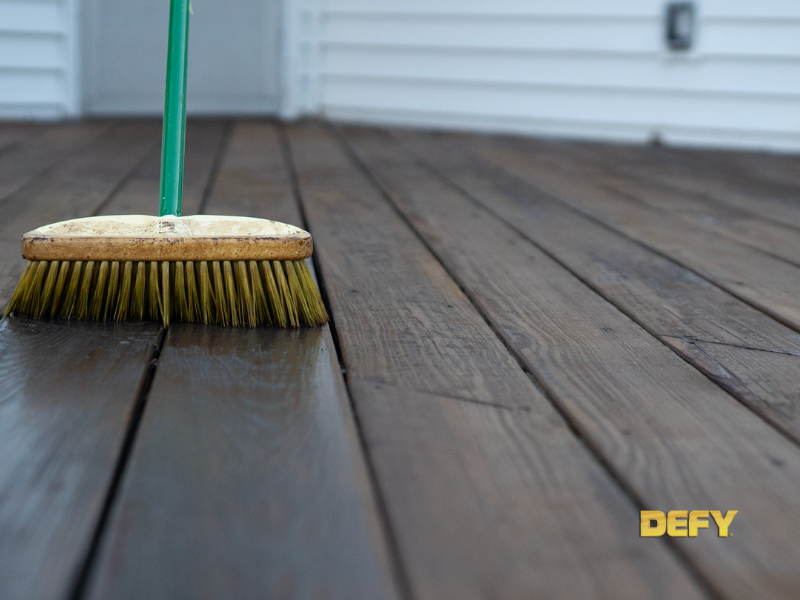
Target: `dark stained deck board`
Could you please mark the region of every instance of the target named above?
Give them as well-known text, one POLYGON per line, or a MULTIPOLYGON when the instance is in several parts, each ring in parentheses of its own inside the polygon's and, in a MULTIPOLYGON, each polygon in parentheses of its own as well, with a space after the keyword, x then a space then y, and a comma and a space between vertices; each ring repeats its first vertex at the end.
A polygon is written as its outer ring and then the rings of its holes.
MULTIPOLYGON (((90 142, 61 162, 54 156, 51 161, 60 163, 11 195, 0 205, 2 216, 0 223, 0 307, 7 303, 24 269, 25 262, 20 256, 20 238, 25 232, 43 225, 71 218, 88 216, 96 212, 153 146, 159 142, 158 126, 154 121, 134 122, 110 126, 89 123, 83 135, 76 129, 75 137, 95 136, 90 142)), ((62 147, 60 152, 65 153, 70 149, 62 147)))
POLYGON ((361 429, 413 597, 434 600, 482 598, 597 598, 700 597, 704 595, 664 544, 642 540, 630 522, 637 519, 636 507, 604 472, 436 260, 326 132, 316 125, 289 127, 288 132, 301 198, 312 232, 361 429))
MULTIPOLYGON (((196 120, 188 125, 184 213, 249 214, 304 226, 286 166, 295 166, 348 378, 344 387, 330 330, 237 330, 181 325, 171 327, 122 482, 81 598, 259 597, 412 598, 646 597, 795 598, 797 593, 798 448, 762 420, 797 440, 800 334, 794 228, 800 226, 795 157, 347 129, 344 133, 368 168, 360 169, 335 135, 316 125, 289 126, 287 147, 280 126, 265 120, 196 120), (739 508, 733 538, 672 541, 638 539, 638 508, 739 508), (486 231, 502 244, 483 244, 486 231), (546 397, 523 370, 545 387, 546 397)), ((0 323, 0 585, 0 598, 66 598, 82 572, 112 481, 142 380, 159 338, 155 324, 92 324, 11 319, 0 323)), ((18 235, 45 222, 97 213, 155 213, 158 201, 160 123, 143 120, 0 127, 0 305, 5 304, 21 272, 18 235)))
POLYGON ((161 125, 155 121, 121 122, 54 169, 44 174, 6 200, 3 207, 4 218, 0 226, 0 239, 18 239, 25 232, 44 224, 93 214, 135 168, 140 162, 160 141, 158 134, 161 125))
MULTIPOLYGON (((205 193, 212 180, 215 162, 222 153, 227 129, 229 125, 227 121, 218 119, 188 119, 186 132, 182 210, 182 215, 192 215, 200 212, 205 193)), ((119 189, 103 205, 98 213, 103 215, 126 214, 146 214, 157 215, 159 208, 161 155, 160 132, 154 131, 153 136, 157 143, 119 189)))
POLYGON ((237 121, 233 129, 214 187, 211 191, 205 207, 204 213, 246 216, 270 219, 302 227, 303 223, 292 189, 289 174, 284 160, 279 127, 270 121, 237 121))
POLYGON ((212 326, 178 324, 170 327, 127 473, 101 554, 88 598, 107 599, 238 598, 316 598, 377 600, 396 597, 369 489, 333 348, 326 330, 307 327, 298 331, 265 328, 242 330, 212 326))
POLYGON ((787 186, 796 190, 800 187, 800 175, 798 171, 800 163, 797 153, 784 155, 776 154, 733 153, 733 156, 726 156, 724 160, 731 163, 737 171, 744 169, 744 173, 760 183, 787 186))
POLYGON ((29 122, 12 122, 0 124, 0 153, 7 151, 24 139, 43 129, 45 126, 37 123, 29 122))
MULTIPOLYGON (((668 185, 674 189, 704 195, 723 205, 757 212, 761 217, 775 222, 800 226, 800 211, 798 207, 798 195, 800 191, 800 180, 788 181, 765 179, 763 170, 757 167, 765 162, 751 153, 739 157, 737 153, 725 152, 717 156, 708 152, 693 152, 623 146, 611 148, 607 153, 618 158, 617 167, 652 181, 657 181, 668 185)), ((794 164, 794 169, 798 170, 798 161, 795 157, 789 164, 794 164)), ((587 144, 574 144, 577 149, 585 148, 587 144)), ((588 145, 592 150, 597 151, 594 145, 588 145)), ((771 157, 775 159, 789 157, 771 157)))
MULTIPOLYGON (((180 324, 170 326, 125 480, 100 554, 89 598, 267 598, 393 599, 397 597, 389 556, 329 328, 303 328, 298 331, 263 328, 252 330, 180 324)), ((283 161, 276 125, 262 122, 236 124, 207 203, 210 212, 279 218, 298 224, 301 220, 283 161)))
MULTIPOLYGON (((737 195, 743 193, 759 203, 772 197, 796 201, 796 196, 800 183, 798 172, 800 161, 796 154, 791 155, 730 151, 692 150, 668 148, 650 148, 642 154, 644 160, 635 164, 640 168, 652 168, 654 164, 660 167, 669 167, 669 171, 676 174, 683 174, 697 180, 720 184, 720 194, 714 197, 721 201, 728 202, 727 196, 732 193, 737 195)), ((614 149, 624 151, 627 156, 639 149, 621 146, 614 149)))
POLYGON ((749 180, 745 183, 741 178, 737 181, 726 173, 717 174, 707 172, 703 169, 681 172, 676 172, 649 167, 637 169, 637 174, 641 177, 661 182, 679 191, 705 195, 723 204, 738 209, 743 208, 759 211, 761 218, 800 229, 800 211, 797 205, 797 200, 800 195, 800 190, 794 188, 788 189, 749 180))
POLYGON ((572 167, 556 153, 541 154, 527 152, 498 140, 462 137, 463 143, 488 160, 560 199, 584 213, 591 216, 690 269, 732 294, 795 329, 800 329, 800 268, 715 232, 697 226, 665 211, 648 206, 640 201, 607 189, 597 184, 587 175, 572 167))
POLYGON ((0 598, 12 600, 60 599, 67 597, 82 568, 100 518, 128 424, 148 362, 153 356, 159 329, 152 323, 109 324, 38 321, 14 317, 0 321, 0 508, 0 598))
POLYGON ((636 169, 622 169, 617 166, 622 162, 617 152, 595 147, 561 144, 562 156, 572 156, 576 161, 576 166, 589 174, 596 183, 613 192, 635 198, 653 207, 678 215, 699 228, 717 232, 752 246, 796 265, 800 264, 800 229, 790 224, 800 218, 800 207, 796 204, 783 204, 783 217, 789 212, 793 217, 788 226, 763 215, 766 208, 752 198, 737 200, 726 195, 721 202, 715 197, 674 187, 668 183, 659 182, 650 169, 642 175, 636 169))
POLYGON ((451 139, 406 132, 396 134, 407 149, 426 161, 441 174, 560 261, 577 276, 653 335, 657 337, 764 418, 800 442, 800 399, 796 390, 800 379, 800 335, 686 269, 583 215, 533 186, 482 160, 451 139))
POLYGON ((694 369, 521 235, 444 182, 381 135, 350 130, 349 139, 359 157, 451 273, 563 410, 581 435, 646 509, 670 510, 669 506, 736 506, 745 517, 737 526, 734 537, 724 540, 710 536, 673 540, 715 589, 728 598, 744 600, 758 596, 791 600, 800 588, 800 543, 800 522, 784 518, 800 507, 800 449, 694 369))
POLYGON ((113 126, 113 121, 94 121, 89 123, 66 123, 45 129, 23 140, 0 156, 0 208, 9 196, 49 169, 68 158, 113 126))
MULTIPOLYGON (((0 592, 2 598, 63 598, 69 593, 83 567, 102 512, 141 385, 158 340, 159 327, 151 323, 106 324, 59 321, 38 321, 13 317, 0 323, 0 454, 4 457, 0 471, 0 592)), ((4 306, 21 273, 19 238, 32 223, 46 224, 48 217, 85 216, 97 209, 157 138, 130 126, 90 123, 83 126, 71 125, 45 131, 40 137, 55 145, 48 152, 46 144, 12 149, 33 160, 38 151, 42 162, 55 168, 35 170, 35 164, 27 172, 40 174, 4 201, 1 237, 15 238, 0 244, 0 263, 3 291, 0 302, 4 306), (51 130, 59 134, 55 137, 46 137, 51 130)), ((0 170, 13 167, 21 158, 15 153, 0 155, 0 170)))

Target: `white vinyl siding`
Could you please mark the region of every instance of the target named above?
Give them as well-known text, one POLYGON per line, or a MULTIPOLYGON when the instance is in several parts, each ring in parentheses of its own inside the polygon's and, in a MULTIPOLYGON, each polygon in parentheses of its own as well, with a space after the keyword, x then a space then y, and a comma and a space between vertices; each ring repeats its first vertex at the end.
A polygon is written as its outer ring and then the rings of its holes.
POLYGON ((699 1, 695 45, 689 53, 670 53, 663 45, 663 2, 648 0, 545 0, 404 0, 327 0, 321 11, 320 67, 320 106, 326 116, 348 120, 645 141, 657 135, 667 142, 800 150, 800 2, 789 0, 742 2, 735 0, 699 1))
POLYGON ((55 118, 77 114, 79 110, 78 76, 76 49, 76 17, 75 0, 0 0, 0 118, 55 118))

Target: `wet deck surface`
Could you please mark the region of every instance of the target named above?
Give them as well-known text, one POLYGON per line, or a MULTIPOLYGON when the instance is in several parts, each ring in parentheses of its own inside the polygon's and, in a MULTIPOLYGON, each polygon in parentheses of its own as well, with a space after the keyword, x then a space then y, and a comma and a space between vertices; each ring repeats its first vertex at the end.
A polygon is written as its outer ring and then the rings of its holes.
MULTIPOLYGON (((285 126, 267 121, 192 121, 188 129, 184 213, 235 214, 269 218, 305 227, 314 235, 316 271, 333 319, 330 327, 289 331, 172 325, 7 319, 0 323, 0 599, 293 598, 444 600, 558 598, 763 599, 800 597, 800 227, 800 157, 342 127, 313 122, 285 126), (738 510, 727 538, 718 537, 714 520, 695 537, 639 538, 639 510, 738 510)), ((19 257, 19 235, 48 222, 94 214, 153 213, 158 202, 160 122, 107 120, 53 125, 0 124, 0 304, 6 304, 25 264, 19 257)))

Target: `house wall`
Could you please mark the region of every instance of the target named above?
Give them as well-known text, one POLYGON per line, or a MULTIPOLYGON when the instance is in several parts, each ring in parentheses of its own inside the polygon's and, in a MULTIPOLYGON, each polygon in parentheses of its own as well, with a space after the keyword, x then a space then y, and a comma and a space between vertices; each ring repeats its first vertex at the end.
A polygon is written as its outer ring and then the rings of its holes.
MULTIPOLYGON (((800 150, 800 3, 796 0, 698 0, 699 15, 695 48, 687 53, 668 52, 663 45, 663 1, 657 0, 314 0, 282 0, 280 114, 289 117, 310 113, 351 121, 640 141, 658 137, 671 143, 800 150)), ((57 118, 81 113, 80 8, 90 5, 86 0, 0 0, 0 118, 57 118)))
POLYGON ((667 51, 663 41, 664 2, 651 0, 492 0, 326 0, 320 12, 319 107, 324 115, 344 120, 641 141, 657 136, 670 143, 776 148, 800 150, 800 3, 795 0, 704 0, 696 3, 698 12, 695 49, 683 54, 667 51))
POLYGON ((78 114, 80 107, 79 73, 77 47, 78 26, 75 0, 0 0, 0 118, 55 118, 78 114))

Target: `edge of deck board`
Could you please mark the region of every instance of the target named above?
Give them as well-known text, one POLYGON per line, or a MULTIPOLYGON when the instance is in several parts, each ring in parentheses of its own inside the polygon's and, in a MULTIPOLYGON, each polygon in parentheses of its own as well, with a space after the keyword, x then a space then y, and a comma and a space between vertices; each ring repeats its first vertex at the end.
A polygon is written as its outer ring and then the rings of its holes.
POLYGON ((721 595, 744 600, 760 595, 790 600, 800 585, 800 574, 790 574, 800 558, 800 522, 774 517, 793 514, 800 492, 800 448, 743 406, 516 231, 435 176, 383 137, 364 132, 348 136, 356 153, 388 195, 532 373, 595 452, 643 508, 667 510, 712 506, 748 515, 737 524, 736 537, 721 540, 712 536, 671 540, 721 595))
POLYGON ((148 364, 155 350, 159 328, 151 323, 78 323, 66 321, 45 321, 11 317, 0 321, 0 453, 4 457, 0 469, 0 562, 4 566, 0 584, 0 597, 18 600, 62 597, 69 591, 83 567, 110 488, 128 424, 148 364))
MULTIPOLYGON (((90 598, 127 597, 172 598, 178 590, 191 590, 192 597, 318 597, 368 600, 397 597, 392 564, 328 326, 297 331, 266 328, 251 330, 179 324, 170 327, 131 461, 92 580, 90 598), (160 574, 142 581, 142 572, 160 574)), ((205 166, 214 173, 200 205, 215 214, 246 214, 297 223, 301 221, 283 161, 276 124, 266 121, 238 122, 224 141, 224 154, 205 166)))
POLYGON ((797 404, 796 385, 787 367, 800 365, 800 334, 787 327, 677 264, 576 211, 556 198, 486 162, 449 140, 422 135, 402 133, 394 137, 464 193, 547 252, 593 289, 780 430, 800 443, 800 413, 789 408, 797 404))
POLYGON ((490 591, 506 597, 547 597, 555 594, 593 597, 705 596, 664 544, 646 544, 638 536, 638 510, 601 468, 433 256, 328 133, 312 124, 289 127, 288 133, 302 201, 315 241, 347 374, 369 456, 414 596, 421 599, 478 598, 490 591), (530 569, 540 561, 547 569, 530 569))

